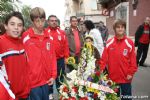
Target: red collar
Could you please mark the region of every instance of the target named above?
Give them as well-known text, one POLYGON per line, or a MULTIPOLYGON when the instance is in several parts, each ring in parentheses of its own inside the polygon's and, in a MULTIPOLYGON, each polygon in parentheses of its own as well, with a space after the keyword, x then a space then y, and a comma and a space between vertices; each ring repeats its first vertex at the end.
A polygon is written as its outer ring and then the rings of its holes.
POLYGON ((53 28, 49 26, 48 28, 51 30, 55 30, 60 29, 58 27, 54 28, 53 28))
MULTIPOLYGON (((36 37, 36 35, 34 31, 33 32, 33 28, 31 28, 28 30, 29 32, 30 37, 36 37)), ((49 36, 48 32, 44 29, 43 33, 44 31, 44 35, 43 36, 47 38, 49 38, 49 36)))
POLYGON ((114 37, 116 41, 121 41, 126 39, 126 35, 124 35, 123 38, 119 39, 118 40, 117 36, 114 37))
POLYGON ((6 32, 4 35, 7 39, 15 41, 21 40, 21 36, 20 38, 16 38, 9 36, 6 32))

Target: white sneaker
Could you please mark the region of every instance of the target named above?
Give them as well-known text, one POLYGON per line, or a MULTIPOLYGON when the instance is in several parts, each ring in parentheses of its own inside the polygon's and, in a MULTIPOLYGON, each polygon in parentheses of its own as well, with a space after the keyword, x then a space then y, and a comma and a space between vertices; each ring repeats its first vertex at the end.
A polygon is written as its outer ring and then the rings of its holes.
POLYGON ((49 94, 49 100, 53 100, 54 98, 53 99, 53 94, 49 94))

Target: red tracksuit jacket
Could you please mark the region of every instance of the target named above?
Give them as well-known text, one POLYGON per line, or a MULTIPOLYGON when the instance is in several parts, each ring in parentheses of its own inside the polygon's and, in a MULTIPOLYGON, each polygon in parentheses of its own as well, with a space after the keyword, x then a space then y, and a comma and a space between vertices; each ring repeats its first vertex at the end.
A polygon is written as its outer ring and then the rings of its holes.
POLYGON ((25 32, 23 34, 23 41, 25 48, 26 53, 27 53, 29 67, 30 74, 31 88, 32 88, 44 85, 45 84, 47 84, 47 82, 50 78, 54 78, 55 79, 57 75, 56 61, 56 57, 54 48, 53 43, 53 38, 45 31, 44 30, 44 35, 36 35, 33 30, 34 29, 30 28, 25 32))
POLYGON ((132 77, 137 70, 136 57, 135 53, 135 49, 134 44, 131 39, 130 39, 125 36, 124 37, 124 38, 119 40, 115 37, 111 39, 109 39, 103 53, 102 57, 100 61, 100 69, 103 70, 104 70, 104 69, 107 63, 108 65, 108 69, 110 80, 111 78, 114 82, 119 83, 127 83, 131 82, 131 80, 127 80, 127 75, 132 75, 132 77))
POLYGON ((45 30, 47 30, 53 38, 54 40, 54 45, 57 59, 64 58, 68 58, 69 56, 69 49, 68 40, 67 40, 65 32, 59 28, 54 28, 56 29, 49 27, 45 30))
MULTIPOLYGON (((5 66, 6 72, 6 77, 8 77, 7 81, 9 82, 10 86, 10 88, 17 98, 26 98, 28 96, 30 89, 28 77, 29 76, 28 72, 27 59, 24 50, 23 44, 21 40, 22 39, 16 39, 9 36, 5 33, 4 35, 0 37, 0 61, 1 65, 5 66)), ((2 82, 1 82, 2 84, 4 83, 2 82)))

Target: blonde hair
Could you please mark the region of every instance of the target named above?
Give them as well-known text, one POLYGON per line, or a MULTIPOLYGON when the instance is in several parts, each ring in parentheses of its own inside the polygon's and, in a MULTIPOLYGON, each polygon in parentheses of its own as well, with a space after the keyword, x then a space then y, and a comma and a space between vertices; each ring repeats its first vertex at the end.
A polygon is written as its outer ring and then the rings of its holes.
POLYGON ((44 9, 39 7, 36 7, 32 9, 31 8, 30 17, 32 21, 36 18, 46 18, 46 17, 44 9))

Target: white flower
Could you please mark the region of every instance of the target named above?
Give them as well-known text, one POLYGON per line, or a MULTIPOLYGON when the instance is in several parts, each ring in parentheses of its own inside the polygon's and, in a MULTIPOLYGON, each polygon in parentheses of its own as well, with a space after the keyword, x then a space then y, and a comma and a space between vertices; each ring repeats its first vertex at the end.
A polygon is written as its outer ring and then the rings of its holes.
POLYGON ((71 79, 73 81, 75 81, 77 78, 77 72, 78 71, 74 70, 73 71, 67 74, 67 77, 71 79))
POLYGON ((88 100, 95 100, 90 97, 88 97, 88 100))
POLYGON ((98 92, 98 97, 99 99, 102 95, 101 92, 98 92))
POLYGON ((80 98, 81 97, 85 97, 85 95, 83 91, 83 86, 79 86, 79 90, 78 90, 80 98))
POLYGON ((74 97, 76 97, 76 93, 72 90, 71 92, 71 96, 74 97))
POLYGON ((106 98, 105 92, 100 92, 102 93, 98 94, 98 98, 100 98, 100 100, 105 100, 106 98))
POLYGON ((64 85, 61 85, 59 89, 61 90, 59 91, 62 95, 63 91, 64 85))
POLYGON ((65 92, 62 93, 62 94, 65 98, 69 98, 68 94, 65 92))
POLYGON ((83 74, 83 79, 86 80, 87 80, 88 77, 93 73, 94 73, 95 68, 95 64, 96 58, 95 60, 94 56, 92 56, 88 59, 87 63, 88 61, 86 68, 85 67, 85 72, 83 74))
POLYGON ((105 100, 106 98, 106 96, 102 96, 101 95, 100 100, 105 100))

